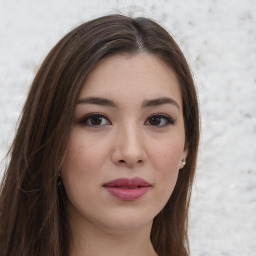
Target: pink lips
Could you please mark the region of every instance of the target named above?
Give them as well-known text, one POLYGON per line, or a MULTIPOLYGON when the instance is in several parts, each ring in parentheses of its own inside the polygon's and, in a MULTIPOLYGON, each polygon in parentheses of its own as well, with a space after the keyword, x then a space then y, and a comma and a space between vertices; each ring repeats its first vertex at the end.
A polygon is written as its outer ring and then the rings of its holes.
POLYGON ((126 201, 130 201, 135 200, 139 198, 145 194, 151 186, 149 183, 144 180, 140 178, 136 177, 131 179, 126 178, 122 178, 116 179, 105 184, 103 186, 112 196, 120 200, 126 201))

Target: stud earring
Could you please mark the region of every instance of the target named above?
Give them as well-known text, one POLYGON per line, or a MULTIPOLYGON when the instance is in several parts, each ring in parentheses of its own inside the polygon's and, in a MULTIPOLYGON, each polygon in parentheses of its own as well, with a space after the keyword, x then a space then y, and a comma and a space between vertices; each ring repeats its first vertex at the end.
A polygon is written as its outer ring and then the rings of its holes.
POLYGON ((182 163, 183 167, 186 165, 186 159, 182 159, 182 163))

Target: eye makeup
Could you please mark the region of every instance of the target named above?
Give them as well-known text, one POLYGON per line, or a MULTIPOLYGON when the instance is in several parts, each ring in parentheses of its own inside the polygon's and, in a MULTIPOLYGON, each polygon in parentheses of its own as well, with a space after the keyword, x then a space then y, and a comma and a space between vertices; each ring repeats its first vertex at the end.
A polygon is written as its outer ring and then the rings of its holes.
POLYGON ((105 114, 96 112, 97 113, 90 113, 84 116, 79 120, 79 124, 81 124, 83 126, 94 127, 98 127, 107 125, 111 125, 112 124, 109 119, 105 114))
POLYGON ((150 125, 158 127, 164 127, 166 126, 175 124, 175 120, 169 115, 162 113, 158 113, 150 115, 148 119, 147 119, 145 123, 146 125, 150 125))

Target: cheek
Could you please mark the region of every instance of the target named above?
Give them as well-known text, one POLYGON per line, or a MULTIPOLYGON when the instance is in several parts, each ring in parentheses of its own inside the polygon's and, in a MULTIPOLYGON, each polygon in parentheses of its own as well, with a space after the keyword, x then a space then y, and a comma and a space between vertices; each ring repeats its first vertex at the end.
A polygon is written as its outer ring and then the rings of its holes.
POLYGON ((159 172, 170 173, 170 171, 179 170, 179 167, 180 163, 183 153, 183 144, 181 143, 163 143, 160 145, 155 144, 151 152, 151 158, 156 169, 160 170, 159 171, 159 172))
POLYGON ((91 158, 88 154, 91 152, 83 145, 82 141, 78 141, 73 139, 69 144, 67 150, 64 161, 62 169, 62 172, 69 176, 70 175, 74 174, 79 175, 79 176, 84 174, 85 170, 90 170, 91 164, 94 161, 89 161, 87 160, 91 158))
POLYGON ((162 155, 162 157, 159 156, 158 163, 158 167, 156 175, 157 178, 159 183, 163 186, 161 186, 162 189, 167 191, 168 194, 170 194, 176 183, 178 174, 179 172, 179 155, 173 156, 175 155, 162 155))
POLYGON ((105 150, 103 151, 104 147, 95 143, 95 140, 91 140, 86 136, 82 133, 80 133, 75 130, 71 134, 64 160, 62 167, 62 175, 65 176, 67 180, 72 180, 76 182, 89 181, 93 179, 97 174, 100 169, 101 163, 103 162, 99 160, 104 159, 105 150))
POLYGON ((179 166, 183 151, 183 144, 163 144, 156 148, 154 148, 154 157, 152 157, 153 161, 154 168, 157 187, 157 193, 159 200, 163 208, 172 193, 176 183, 179 171, 179 166))

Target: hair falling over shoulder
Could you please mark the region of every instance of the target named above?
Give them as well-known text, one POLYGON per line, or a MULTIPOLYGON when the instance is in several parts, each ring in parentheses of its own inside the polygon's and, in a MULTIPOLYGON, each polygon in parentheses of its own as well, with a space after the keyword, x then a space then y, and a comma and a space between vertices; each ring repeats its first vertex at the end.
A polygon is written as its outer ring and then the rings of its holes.
POLYGON ((134 54, 144 52, 158 56, 176 72, 180 86, 183 104, 183 113, 185 125, 186 145, 189 152, 186 165, 180 172, 176 186, 171 197, 163 209, 154 219, 151 234, 151 240, 155 250, 159 256, 185 256, 189 255, 187 228, 188 224, 188 211, 192 184, 195 171, 199 137, 199 118, 197 98, 195 87, 186 59, 172 37, 158 23, 146 18, 132 18, 120 15, 109 15, 82 24, 63 37, 50 52, 42 64, 35 77, 22 112, 17 132, 9 153, 10 160, 5 172, 1 187, 0 204, 0 256, 69 256, 69 227, 65 210, 66 196, 64 187, 58 185, 58 174, 61 167, 67 144, 71 127, 73 113, 77 98, 86 78, 93 68, 106 56, 123 53, 134 54))

